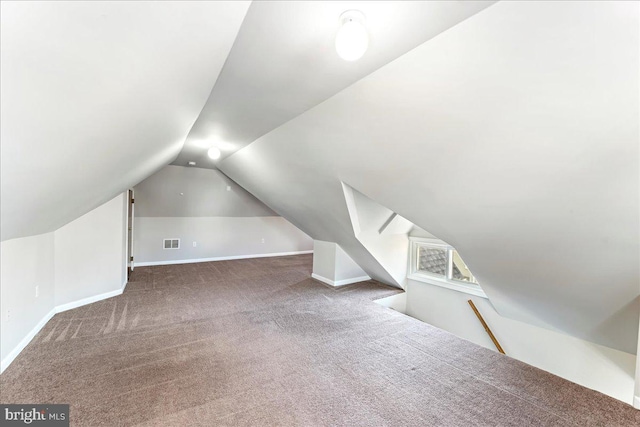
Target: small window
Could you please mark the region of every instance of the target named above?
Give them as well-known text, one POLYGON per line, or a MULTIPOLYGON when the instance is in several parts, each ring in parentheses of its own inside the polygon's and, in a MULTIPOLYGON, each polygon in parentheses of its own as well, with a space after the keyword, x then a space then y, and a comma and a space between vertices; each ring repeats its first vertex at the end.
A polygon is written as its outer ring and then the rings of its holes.
POLYGON ((411 265, 408 278, 480 296, 486 297, 477 280, 459 254, 454 248, 439 240, 413 237, 410 240, 410 261, 411 265))
POLYGON ((164 239, 163 244, 164 249, 179 249, 180 247, 180 239, 164 239))
POLYGON ((452 260, 453 264, 452 279, 476 284, 478 283, 477 281, 456 250, 452 250, 452 260))
POLYGON ((448 264, 448 256, 447 249, 419 245, 418 248, 418 270, 424 272, 441 276, 446 277, 446 275, 448 264))

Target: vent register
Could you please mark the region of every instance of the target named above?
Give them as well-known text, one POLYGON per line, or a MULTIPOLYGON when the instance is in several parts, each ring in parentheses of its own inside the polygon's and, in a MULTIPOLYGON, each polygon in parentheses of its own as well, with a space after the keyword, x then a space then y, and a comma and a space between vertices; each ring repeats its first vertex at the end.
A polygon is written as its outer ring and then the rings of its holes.
POLYGON ((166 249, 179 249, 180 247, 180 239, 164 239, 163 242, 163 248, 166 249))

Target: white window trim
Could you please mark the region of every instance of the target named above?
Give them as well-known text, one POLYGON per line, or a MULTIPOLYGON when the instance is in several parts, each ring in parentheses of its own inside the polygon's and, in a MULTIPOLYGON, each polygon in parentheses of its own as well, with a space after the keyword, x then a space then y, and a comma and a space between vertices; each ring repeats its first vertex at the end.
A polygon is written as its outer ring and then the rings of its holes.
POLYGON ((452 279, 453 266, 452 263, 452 251, 455 249, 441 240, 415 237, 409 237, 410 242, 409 271, 408 279, 446 288, 480 297, 487 298, 486 294, 478 284, 474 284, 452 279), (448 265, 446 277, 425 272, 418 270, 418 247, 425 246, 447 250, 448 254, 448 265))

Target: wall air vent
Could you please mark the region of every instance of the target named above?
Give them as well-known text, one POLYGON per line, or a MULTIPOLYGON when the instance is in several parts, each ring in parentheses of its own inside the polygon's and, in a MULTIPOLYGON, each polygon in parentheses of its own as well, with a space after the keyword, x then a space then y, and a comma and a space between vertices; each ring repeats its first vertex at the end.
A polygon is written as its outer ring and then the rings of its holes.
POLYGON ((163 248, 166 249, 179 249, 180 247, 180 239, 176 239, 170 238, 172 239, 164 239, 163 244, 163 248))

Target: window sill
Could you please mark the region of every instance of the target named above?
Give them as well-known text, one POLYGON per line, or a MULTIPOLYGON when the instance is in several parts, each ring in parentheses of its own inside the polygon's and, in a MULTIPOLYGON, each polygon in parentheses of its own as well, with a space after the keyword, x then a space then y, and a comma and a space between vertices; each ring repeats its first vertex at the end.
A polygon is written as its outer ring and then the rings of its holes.
POLYGON ((409 275, 407 278, 413 280, 433 285, 476 296, 484 298, 488 298, 484 291, 478 285, 469 285, 462 283, 439 279, 425 274, 421 274, 416 272, 409 275))

